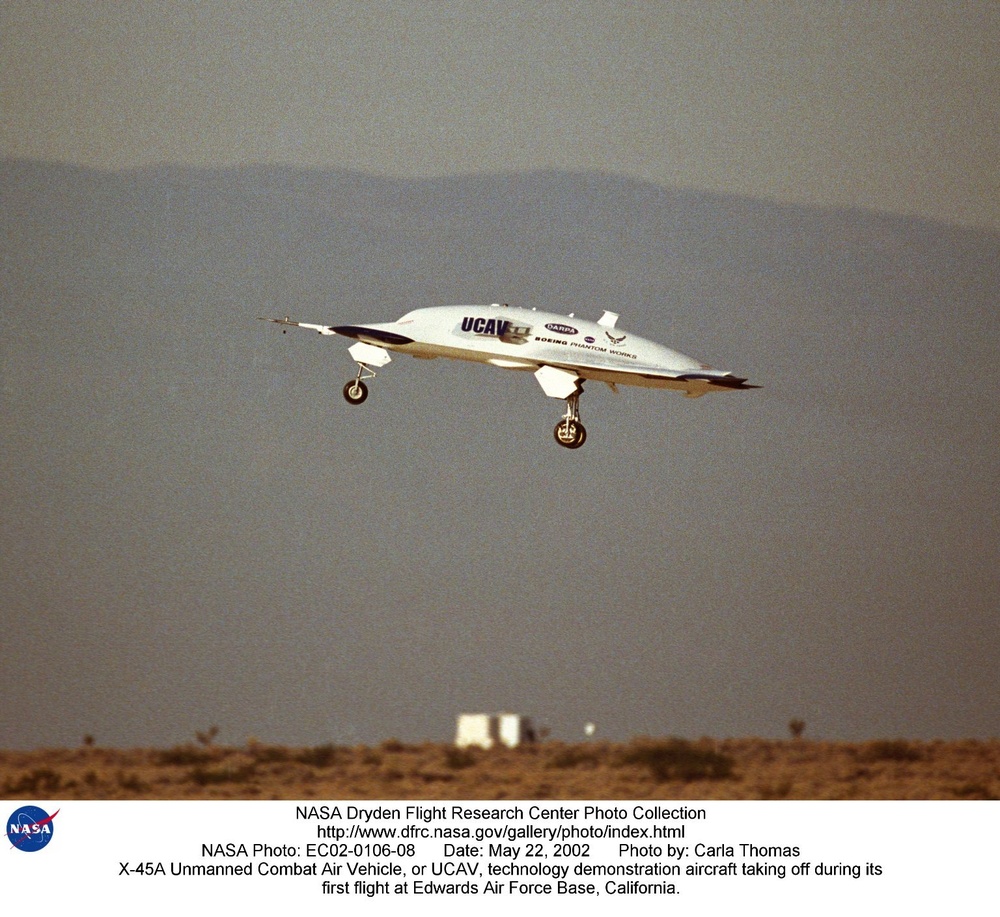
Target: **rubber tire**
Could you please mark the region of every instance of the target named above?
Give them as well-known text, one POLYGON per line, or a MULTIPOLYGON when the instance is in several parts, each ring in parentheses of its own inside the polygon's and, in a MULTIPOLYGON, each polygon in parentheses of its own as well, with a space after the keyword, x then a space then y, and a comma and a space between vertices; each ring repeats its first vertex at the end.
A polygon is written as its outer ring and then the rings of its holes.
POLYGON ((368 398, 368 389, 364 382, 359 380, 351 380, 344 385, 343 392, 344 398, 351 404, 357 405, 362 403, 368 398))
POLYGON ((580 421, 570 421, 574 434, 572 440, 566 441, 561 434, 566 424, 566 420, 560 420, 554 428, 554 436, 558 444, 566 448, 575 449, 583 445, 586 440, 586 430, 580 421))

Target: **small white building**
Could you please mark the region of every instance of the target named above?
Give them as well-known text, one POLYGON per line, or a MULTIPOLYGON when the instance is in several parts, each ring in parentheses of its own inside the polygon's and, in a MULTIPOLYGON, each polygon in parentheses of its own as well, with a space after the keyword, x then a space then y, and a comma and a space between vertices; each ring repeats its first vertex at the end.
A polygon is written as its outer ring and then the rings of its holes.
POLYGON ((473 746, 489 749, 499 744, 509 747, 516 747, 527 742, 534 742, 534 731, 529 718, 517 714, 501 713, 499 714, 460 714, 457 719, 456 746, 462 748, 473 746))

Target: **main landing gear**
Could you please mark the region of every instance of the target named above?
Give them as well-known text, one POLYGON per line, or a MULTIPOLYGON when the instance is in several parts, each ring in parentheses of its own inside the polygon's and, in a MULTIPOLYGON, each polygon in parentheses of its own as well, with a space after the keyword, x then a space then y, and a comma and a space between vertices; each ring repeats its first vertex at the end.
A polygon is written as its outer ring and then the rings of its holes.
POLYGON ((557 443, 567 448, 576 449, 583 445, 586 439, 586 430, 580 421, 579 404, 579 397, 582 387, 578 391, 566 398, 567 406, 566 412, 561 420, 555 425, 554 434, 557 443))

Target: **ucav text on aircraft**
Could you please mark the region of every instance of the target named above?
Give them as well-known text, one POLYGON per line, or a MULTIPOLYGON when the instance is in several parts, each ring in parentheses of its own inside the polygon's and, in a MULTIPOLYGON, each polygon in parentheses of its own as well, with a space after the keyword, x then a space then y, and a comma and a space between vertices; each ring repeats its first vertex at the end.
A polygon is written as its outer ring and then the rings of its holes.
POLYGON ((369 394, 365 381, 375 377, 375 369, 390 363, 390 350, 421 358, 445 357, 485 363, 499 368, 531 371, 547 396, 567 401, 565 413, 554 428, 555 440, 571 450, 583 445, 587 433, 581 421, 579 403, 585 381, 605 382, 613 388, 619 384, 679 390, 689 397, 699 397, 709 392, 757 388, 729 372, 720 371, 666 347, 616 328, 619 315, 606 310, 596 322, 530 309, 494 304, 440 306, 414 310, 392 323, 329 326, 293 321, 288 318, 263 318, 281 325, 310 329, 325 335, 340 335, 356 340, 348 351, 359 367, 355 377, 346 383, 342 391, 349 404, 362 404, 369 394))

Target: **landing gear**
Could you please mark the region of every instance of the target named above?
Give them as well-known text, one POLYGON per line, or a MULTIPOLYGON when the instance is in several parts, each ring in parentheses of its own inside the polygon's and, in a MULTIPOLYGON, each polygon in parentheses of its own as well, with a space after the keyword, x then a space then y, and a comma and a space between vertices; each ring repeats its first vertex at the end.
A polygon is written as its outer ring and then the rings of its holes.
POLYGON ((583 445, 586 439, 586 430, 580 420, 579 407, 579 396, 581 389, 568 397, 566 413, 556 426, 554 430, 555 440, 562 446, 572 449, 576 449, 583 445))
MULTIPOLYGON (((359 340, 347 350, 359 367, 356 376, 353 380, 346 383, 343 389, 343 395, 350 404, 360 404, 366 400, 369 391, 363 380, 375 378, 376 373, 372 366, 381 368, 392 360, 385 349, 363 341, 359 340)), ((349 326, 347 332, 353 331, 349 326)))
POLYGON ((348 403, 356 405, 364 402, 368 396, 368 389, 363 380, 374 378, 376 374, 370 367, 363 363, 358 363, 359 369, 355 379, 347 382, 343 388, 343 394, 348 403))

